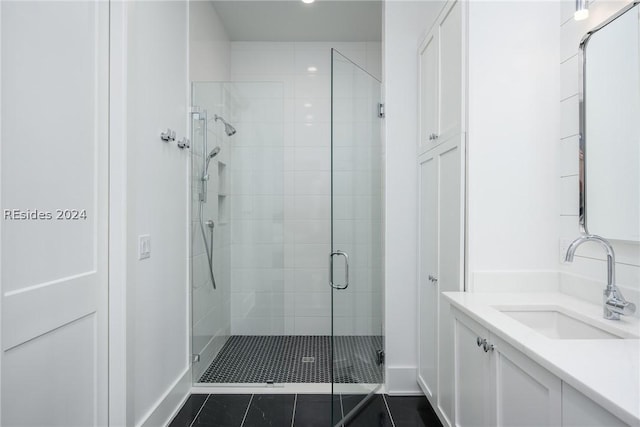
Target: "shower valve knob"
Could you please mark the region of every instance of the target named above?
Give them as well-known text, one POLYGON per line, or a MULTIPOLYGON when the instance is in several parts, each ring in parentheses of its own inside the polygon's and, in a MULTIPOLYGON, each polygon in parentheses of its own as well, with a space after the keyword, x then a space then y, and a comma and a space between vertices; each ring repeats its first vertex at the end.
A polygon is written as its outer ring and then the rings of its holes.
POLYGON ((188 138, 184 137, 182 140, 177 143, 178 148, 182 149, 189 148, 190 146, 190 142, 188 138))
POLYGON ((160 136, 162 140, 166 142, 173 141, 174 141, 176 137, 176 133, 169 128, 168 128, 166 132, 162 132, 160 136))

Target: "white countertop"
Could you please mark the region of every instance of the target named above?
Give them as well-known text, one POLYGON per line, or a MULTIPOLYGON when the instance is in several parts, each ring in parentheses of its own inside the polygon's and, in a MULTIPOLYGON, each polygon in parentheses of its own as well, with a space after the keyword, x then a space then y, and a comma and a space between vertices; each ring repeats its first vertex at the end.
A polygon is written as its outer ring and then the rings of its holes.
POLYGON ((519 350, 546 369, 630 425, 640 425, 640 339, 591 339, 569 340, 548 338, 499 311, 493 306, 555 306, 580 316, 581 320, 607 330, 633 336, 640 336, 640 319, 625 316, 619 321, 605 320, 602 316, 602 306, 589 303, 561 293, 499 293, 445 292, 445 297, 461 311, 519 350))

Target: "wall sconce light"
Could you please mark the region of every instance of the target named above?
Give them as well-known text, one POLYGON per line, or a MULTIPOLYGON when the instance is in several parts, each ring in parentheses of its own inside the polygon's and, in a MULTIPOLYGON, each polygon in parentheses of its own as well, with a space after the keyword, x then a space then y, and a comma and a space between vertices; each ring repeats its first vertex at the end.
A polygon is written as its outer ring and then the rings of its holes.
POLYGON ((574 15, 574 20, 579 21, 587 19, 589 15, 588 5, 587 4, 587 0, 576 0, 576 9, 574 15))

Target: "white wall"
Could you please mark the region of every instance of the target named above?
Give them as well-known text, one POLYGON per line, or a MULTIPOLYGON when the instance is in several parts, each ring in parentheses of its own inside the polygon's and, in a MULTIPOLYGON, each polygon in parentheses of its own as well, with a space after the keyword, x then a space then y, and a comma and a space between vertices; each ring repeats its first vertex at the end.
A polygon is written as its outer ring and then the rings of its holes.
POLYGON ((189 190, 188 175, 189 150, 179 150, 175 142, 167 143, 160 140, 160 132, 169 128, 175 130, 178 139, 187 136, 188 90, 188 2, 128 2, 127 7, 127 70, 126 106, 127 182, 127 248, 127 425, 137 425, 147 420, 163 419, 155 408, 167 415, 186 393, 190 380, 189 373, 188 259, 189 190), (138 235, 151 235, 151 258, 138 261, 138 235))
MULTIPOLYGON (((629 3, 628 1, 606 1, 598 0, 589 3, 590 17, 585 21, 575 21, 573 17, 573 6, 571 2, 564 3, 561 12, 561 45, 560 58, 562 78, 561 91, 559 96, 561 108, 561 132, 558 148, 559 164, 556 185, 560 188, 559 233, 561 242, 567 243, 579 236, 578 221, 578 157, 579 111, 578 96, 579 90, 578 75, 578 53, 580 40, 590 30, 629 3)), ((597 245, 585 245, 578 249, 574 262, 570 264, 560 264, 559 269, 566 274, 561 276, 561 285, 565 291, 597 303, 601 303, 601 292, 606 281, 606 263, 604 251, 597 245)), ((640 244, 612 241, 616 255, 616 271, 617 281, 626 298, 637 303, 640 295, 640 244)))
POLYGON ((230 60, 230 42, 223 25, 211 1, 190 1, 189 6, 189 75, 191 81, 225 81, 229 80, 230 60))
POLYGON ((421 2, 389 1, 384 3, 384 36, 383 45, 384 95, 386 108, 385 129, 386 179, 385 186, 386 208, 385 252, 386 260, 385 284, 387 388, 390 393, 419 392, 416 382, 417 350, 416 342, 417 330, 417 259, 416 255, 417 241, 417 172, 415 164, 418 118, 417 114, 418 108, 418 44, 431 26, 443 4, 442 2, 421 2))
MULTIPOLYGON (((283 177, 282 203, 284 207, 283 230, 283 255, 274 247, 272 263, 282 258, 284 264, 274 263, 273 268, 262 271, 268 279, 262 284, 242 275, 247 272, 235 268, 232 280, 235 303, 233 305, 234 333, 325 335, 330 333, 330 289, 328 285, 327 257, 330 249, 330 91, 330 48, 334 47, 375 75, 380 75, 380 43, 289 43, 233 42, 231 52, 231 79, 238 82, 282 82, 283 101, 262 93, 247 99, 252 109, 239 115, 238 119, 251 123, 238 127, 234 154, 240 160, 256 150, 245 150, 255 132, 261 117, 263 121, 281 111, 284 124, 281 135, 275 134, 282 142, 283 177), (261 312, 254 315, 247 308, 254 300, 261 312), (253 116, 255 120, 246 120, 243 116, 253 116), (283 278, 280 286, 274 279, 283 278), (308 71, 311 66, 316 67, 316 71, 308 71), (246 280, 256 285, 246 286, 246 280)), ((261 233, 270 235, 278 231, 279 223, 268 221, 263 224, 271 228, 261 233)), ((343 333, 373 333, 371 328, 362 327, 345 329, 343 333)), ((232 216, 236 217, 240 209, 250 213, 251 208, 234 203, 232 216)), ((234 188, 238 191, 248 193, 240 188, 234 188)))
POLYGON ((230 206, 232 290, 231 297, 232 333, 236 335, 267 335, 284 333, 285 310, 293 310, 293 302, 285 300, 284 287, 284 223, 284 165, 283 82, 239 82, 227 84, 226 106, 229 112, 227 117, 238 131, 229 141, 230 172, 229 177, 229 194, 230 206))
POLYGON ((559 2, 469 2, 468 63, 468 196, 467 275, 484 271, 520 270, 533 271, 550 271, 556 269, 558 256, 557 221, 558 203, 556 169, 556 142, 559 136, 560 107, 557 101, 560 89, 558 61, 560 52, 558 24, 559 2))

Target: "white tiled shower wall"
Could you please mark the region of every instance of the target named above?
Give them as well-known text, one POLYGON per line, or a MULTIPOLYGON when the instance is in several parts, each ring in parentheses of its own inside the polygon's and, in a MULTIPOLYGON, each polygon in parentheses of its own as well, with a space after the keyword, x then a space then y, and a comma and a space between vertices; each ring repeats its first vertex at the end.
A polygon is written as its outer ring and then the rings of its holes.
MULTIPOLYGON (((579 106, 578 98, 579 88, 579 61, 578 54, 580 41, 587 32, 630 2, 624 1, 597 0, 589 2, 589 19, 582 21, 575 21, 572 16, 576 5, 572 2, 562 2, 561 29, 561 136, 559 148, 559 178, 561 199, 560 208, 560 243, 565 244, 579 235, 578 222, 578 176, 579 106)), ((561 264, 561 269, 564 273, 561 284, 566 291, 596 302, 601 301, 601 292, 603 284, 606 280, 606 263, 604 253, 600 247, 586 245, 579 249, 573 264, 561 264), (588 287, 583 282, 572 279, 576 275, 599 282, 588 287)), ((612 241, 616 254, 616 273, 618 285, 622 287, 625 297, 637 303, 640 290, 640 244, 612 241)))
MULTIPOLYGON (((335 48, 371 73, 379 79, 381 74, 381 46, 380 42, 354 43, 297 43, 231 42, 231 80, 237 82, 281 82, 283 100, 267 92, 248 94, 252 103, 262 104, 263 110, 275 115, 282 111, 282 167, 279 163, 276 149, 271 158, 255 158, 255 154, 240 145, 233 149, 234 163, 242 161, 243 156, 251 156, 265 167, 272 165, 275 174, 279 168, 283 173, 282 197, 271 198, 271 203, 282 202, 282 221, 275 216, 263 222, 262 227, 254 222, 253 235, 263 234, 273 237, 282 232, 281 254, 276 240, 270 250, 264 253, 266 263, 272 263, 272 268, 262 269, 263 276, 249 280, 242 275, 256 275, 237 265, 232 265, 232 334, 265 334, 326 335, 331 332, 331 303, 328 282, 328 256, 330 249, 330 217, 331 213, 330 180, 330 145, 331 47, 335 48), (259 311, 246 310, 247 306, 260 307, 259 311)), ((338 333, 363 335, 381 333, 372 326, 371 318, 363 318, 338 333)), ((373 298, 362 298, 359 313, 375 313, 380 304, 373 298)), ((247 193, 251 180, 242 185, 234 174, 234 192, 247 193)), ((242 199, 235 199, 232 208, 232 218, 237 217, 242 199)), ((239 242, 240 227, 232 230, 232 241, 239 242)), ((255 138, 262 138, 265 133, 250 131, 255 138)), ((238 137, 249 130, 238 126, 238 137)), ((277 130, 271 129, 270 135, 277 135, 277 130)), ((271 212, 275 214, 278 210, 273 206, 271 212)), ((277 145, 277 138, 270 143, 277 145)))

